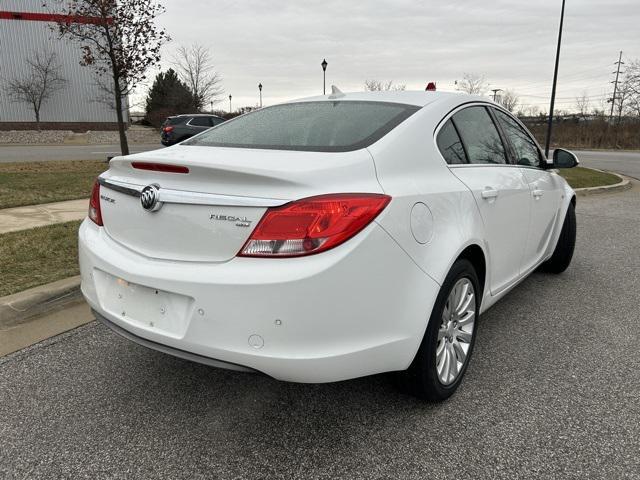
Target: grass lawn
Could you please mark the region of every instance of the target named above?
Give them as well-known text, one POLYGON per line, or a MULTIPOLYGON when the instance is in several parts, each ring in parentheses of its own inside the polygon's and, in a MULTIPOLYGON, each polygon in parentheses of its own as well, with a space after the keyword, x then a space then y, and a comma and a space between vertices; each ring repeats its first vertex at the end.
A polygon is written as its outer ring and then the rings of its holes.
POLYGON ((615 184, 620 182, 620 178, 616 175, 582 167, 574 167, 576 168, 564 169, 559 169, 558 171, 560 175, 564 177, 572 188, 579 188, 610 185, 615 184))
POLYGON ((76 221, 3 234, 0 235, 0 271, 0 296, 4 296, 37 286, 79 274, 78 261, 77 236, 78 228, 81 222, 76 221))
POLYGON ((0 209, 21 206, 84 198, 89 198, 94 179, 109 166, 105 161, 87 161, 61 161, 39 162, 9 163, 0 163, 0 209))

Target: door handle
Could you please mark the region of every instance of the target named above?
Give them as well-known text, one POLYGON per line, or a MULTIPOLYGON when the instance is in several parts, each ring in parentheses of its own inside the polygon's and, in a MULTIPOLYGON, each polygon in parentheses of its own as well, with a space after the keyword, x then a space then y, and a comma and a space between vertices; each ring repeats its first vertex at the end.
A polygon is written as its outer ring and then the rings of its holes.
POLYGON ((545 191, 540 189, 536 189, 532 191, 533 196, 537 199, 543 196, 544 192, 545 191))
POLYGON ((487 189, 481 192, 481 197, 484 199, 492 199, 497 197, 499 192, 495 189, 491 187, 484 187, 487 189))

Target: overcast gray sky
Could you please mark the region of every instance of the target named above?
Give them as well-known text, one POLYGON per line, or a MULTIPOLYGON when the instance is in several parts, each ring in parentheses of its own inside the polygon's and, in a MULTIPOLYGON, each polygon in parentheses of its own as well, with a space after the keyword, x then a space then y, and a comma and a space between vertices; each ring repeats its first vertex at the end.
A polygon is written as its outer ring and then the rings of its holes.
MULTIPOLYGON (((212 48, 218 70, 222 76, 226 96, 233 94, 233 108, 258 103, 258 82, 264 84, 263 97, 266 105, 294 98, 322 93, 322 58, 328 59, 327 85, 336 84, 344 91, 362 90, 365 79, 391 80, 406 85, 408 89, 423 89, 427 81, 436 81, 439 90, 455 90, 454 81, 467 72, 483 74, 492 88, 514 89, 521 97, 521 103, 547 105, 551 87, 561 0, 428 1, 400 0, 337 1, 333 0, 245 0, 162 0, 168 11, 158 20, 174 39, 164 50, 163 68, 168 67, 171 55, 177 46, 199 43, 212 48)), ((640 58, 640 0, 567 0, 557 99, 558 108, 573 108, 576 96, 586 90, 593 106, 600 106, 609 93, 614 67, 619 51, 623 50, 623 59, 640 58)), ((228 99, 218 107, 228 109, 228 99)))

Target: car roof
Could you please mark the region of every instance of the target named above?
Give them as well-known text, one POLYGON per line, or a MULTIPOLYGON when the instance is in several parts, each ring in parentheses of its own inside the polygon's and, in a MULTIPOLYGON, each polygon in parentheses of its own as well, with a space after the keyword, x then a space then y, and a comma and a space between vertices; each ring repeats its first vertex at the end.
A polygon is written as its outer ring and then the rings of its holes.
POLYGON ((208 117, 223 118, 213 114, 207 114, 197 113, 195 114, 182 114, 170 116, 167 118, 187 117, 208 117))
POLYGON ((460 92, 415 91, 367 91, 365 92, 345 92, 343 93, 309 97, 290 101, 284 103, 292 103, 318 101, 370 101, 394 103, 414 105, 421 107, 439 100, 447 99, 450 100, 460 99, 461 103, 475 100, 482 101, 487 101, 486 97, 465 94, 460 92))

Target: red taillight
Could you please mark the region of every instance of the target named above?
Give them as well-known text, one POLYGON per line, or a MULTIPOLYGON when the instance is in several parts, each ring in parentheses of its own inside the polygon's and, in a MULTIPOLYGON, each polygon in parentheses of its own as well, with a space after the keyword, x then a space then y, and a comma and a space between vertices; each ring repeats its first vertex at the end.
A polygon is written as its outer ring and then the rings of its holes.
POLYGON ((96 180, 93 187, 90 199, 88 215, 91 220, 99 226, 103 226, 103 222, 101 214, 100 199, 100 186, 97 180, 96 180))
POLYGON ((188 167, 177 165, 155 163, 145 162, 132 162, 131 164, 133 168, 145 170, 164 172, 173 173, 178 173, 185 174, 189 173, 188 167))
POLYGON ((173 131, 174 127, 172 126, 166 126, 161 130, 166 133, 171 133, 169 132, 173 131))
POLYGON ((282 206, 268 209, 238 255, 248 257, 293 257, 319 253, 332 248, 348 240, 363 229, 384 209, 392 197, 380 194, 331 194, 312 197, 292 202, 282 206))

